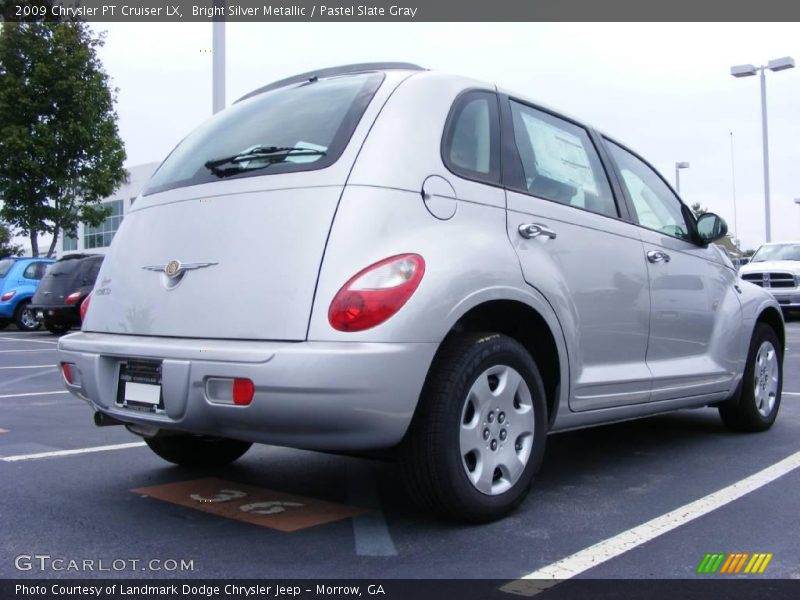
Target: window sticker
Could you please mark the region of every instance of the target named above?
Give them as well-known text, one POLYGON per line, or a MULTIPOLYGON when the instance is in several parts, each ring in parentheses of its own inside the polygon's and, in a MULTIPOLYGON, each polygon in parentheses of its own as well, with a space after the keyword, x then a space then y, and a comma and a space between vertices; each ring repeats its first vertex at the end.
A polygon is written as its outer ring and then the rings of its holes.
POLYGON ((589 161, 589 157, 579 137, 542 121, 524 111, 520 113, 536 157, 536 170, 538 174, 560 182, 569 184, 588 194, 598 195, 598 190, 589 161))

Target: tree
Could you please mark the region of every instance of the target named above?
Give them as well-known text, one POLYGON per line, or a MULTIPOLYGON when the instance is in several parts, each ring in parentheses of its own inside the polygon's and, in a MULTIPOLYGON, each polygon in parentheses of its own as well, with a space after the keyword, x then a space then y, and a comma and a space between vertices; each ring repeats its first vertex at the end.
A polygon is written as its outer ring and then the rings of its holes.
POLYGON ((697 202, 690 205, 690 208, 694 214, 698 218, 708 212, 707 208, 701 206, 700 202, 697 202))
POLYGON ((11 243, 11 240, 13 236, 10 228, 0 220, 0 259, 9 256, 20 256, 23 250, 21 246, 11 243))
POLYGON ((94 35, 84 22, 5 22, 0 38, 0 165, 0 194, 5 200, 0 216, 30 238, 32 256, 39 256, 38 235, 50 232, 54 237, 46 256, 52 256, 60 231, 76 231, 79 221, 98 226, 108 214, 100 202, 126 180, 124 145, 118 134, 117 115, 114 108, 116 89, 112 89, 96 52, 103 44, 103 37, 94 35))

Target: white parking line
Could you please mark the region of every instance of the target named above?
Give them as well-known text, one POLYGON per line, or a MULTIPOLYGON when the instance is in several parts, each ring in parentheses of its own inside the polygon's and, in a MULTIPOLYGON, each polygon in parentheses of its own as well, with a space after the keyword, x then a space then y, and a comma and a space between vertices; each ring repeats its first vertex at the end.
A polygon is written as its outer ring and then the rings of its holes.
POLYGON ((57 368, 57 366, 52 364, 44 365, 20 366, 8 366, 0 367, 0 370, 17 369, 32 369, 53 368, 57 368))
POLYGON ((60 394, 66 394, 70 393, 66 390, 61 390, 57 391, 43 392, 21 393, 13 394, 0 395, 0 399, 9 398, 25 397, 36 396, 51 395, 60 394))
POLYGON ((135 442, 130 443, 102 446, 68 450, 52 451, 32 454, 1 457, 0 461, 9 462, 13 462, 46 458, 68 456, 108 451, 128 449, 145 446, 145 442, 135 442))
POLYGON ((47 349, 28 349, 6 350, 0 350, 0 353, 11 353, 34 352, 52 352, 58 350, 49 348, 47 349))
POLYGON ((504 585, 501 590, 510 593, 526 596, 533 596, 557 584, 561 581, 575 577, 601 564, 730 503, 768 484, 800 467, 800 451, 748 477, 697 500, 575 553, 526 575, 519 580, 504 585))
POLYGON ((796 396, 800 396, 800 393, 794 392, 784 392, 786 391, 782 392, 782 395, 796 396))
POLYGON ((30 343, 51 344, 56 345, 59 343, 54 341, 39 340, 29 339, 21 337, 15 337, 17 338, 11 337, 4 336, 0 337, 0 341, 13 341, 30 343))

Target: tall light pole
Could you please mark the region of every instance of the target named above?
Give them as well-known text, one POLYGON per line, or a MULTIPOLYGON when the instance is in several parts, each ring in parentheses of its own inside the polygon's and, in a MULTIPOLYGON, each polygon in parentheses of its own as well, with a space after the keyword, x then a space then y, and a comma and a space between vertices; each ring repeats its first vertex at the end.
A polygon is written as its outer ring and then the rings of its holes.
POLYGON ((690 167, 690 162, 675 162, 675 173, 676 191, 680 196, 680 169, 686 169, 690 167))
POLYGON ((731 172, 732 194, 734 217, 734 235, 736 239, 735 243, 738 248, 738 221, 737 217, 736 194, 735 164, 734 159, 734 135, 731 130, 730 135, 731 172))
MULTIPOLYGON (((225 68, 225 16, 219 18, 215 18, 213 22, 212 43, 212 108, 214 115, 225 108, 225 81, 226 77, 225 68)), ((214 0, 214 6, 216 11, 219 6, 218 12, 224 15, 226 3, 225 0, 214 0)))
POLYGON ((730 70, 731 75, 738 78, 752 76, 760 72, 761 94, 762 132, 763 160, 765 204, 765 218, 766 242, 771 242, 771 225, 770 202, 768 136, 765 71, 768 69, 775 72, 793 68, 795 64, 793 57, 784 57, 771 60, 766 64, 758 67, 751 64, 733 66, 730 70))

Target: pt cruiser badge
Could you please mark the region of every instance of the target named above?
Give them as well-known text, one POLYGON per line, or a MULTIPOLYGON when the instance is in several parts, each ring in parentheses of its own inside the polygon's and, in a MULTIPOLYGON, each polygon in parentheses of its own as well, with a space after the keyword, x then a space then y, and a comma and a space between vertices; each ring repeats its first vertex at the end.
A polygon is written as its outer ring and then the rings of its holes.
POLYGON ((163 281, 164 285, 169 289, 175 287, 182 279, 186 271, 199 269, 217 265, 217 262, 204 262, 182 263, 177 260, 171 260, 167 264, 143 266, 142 269, 151 271, 160 272, 167 277, 163 281))

